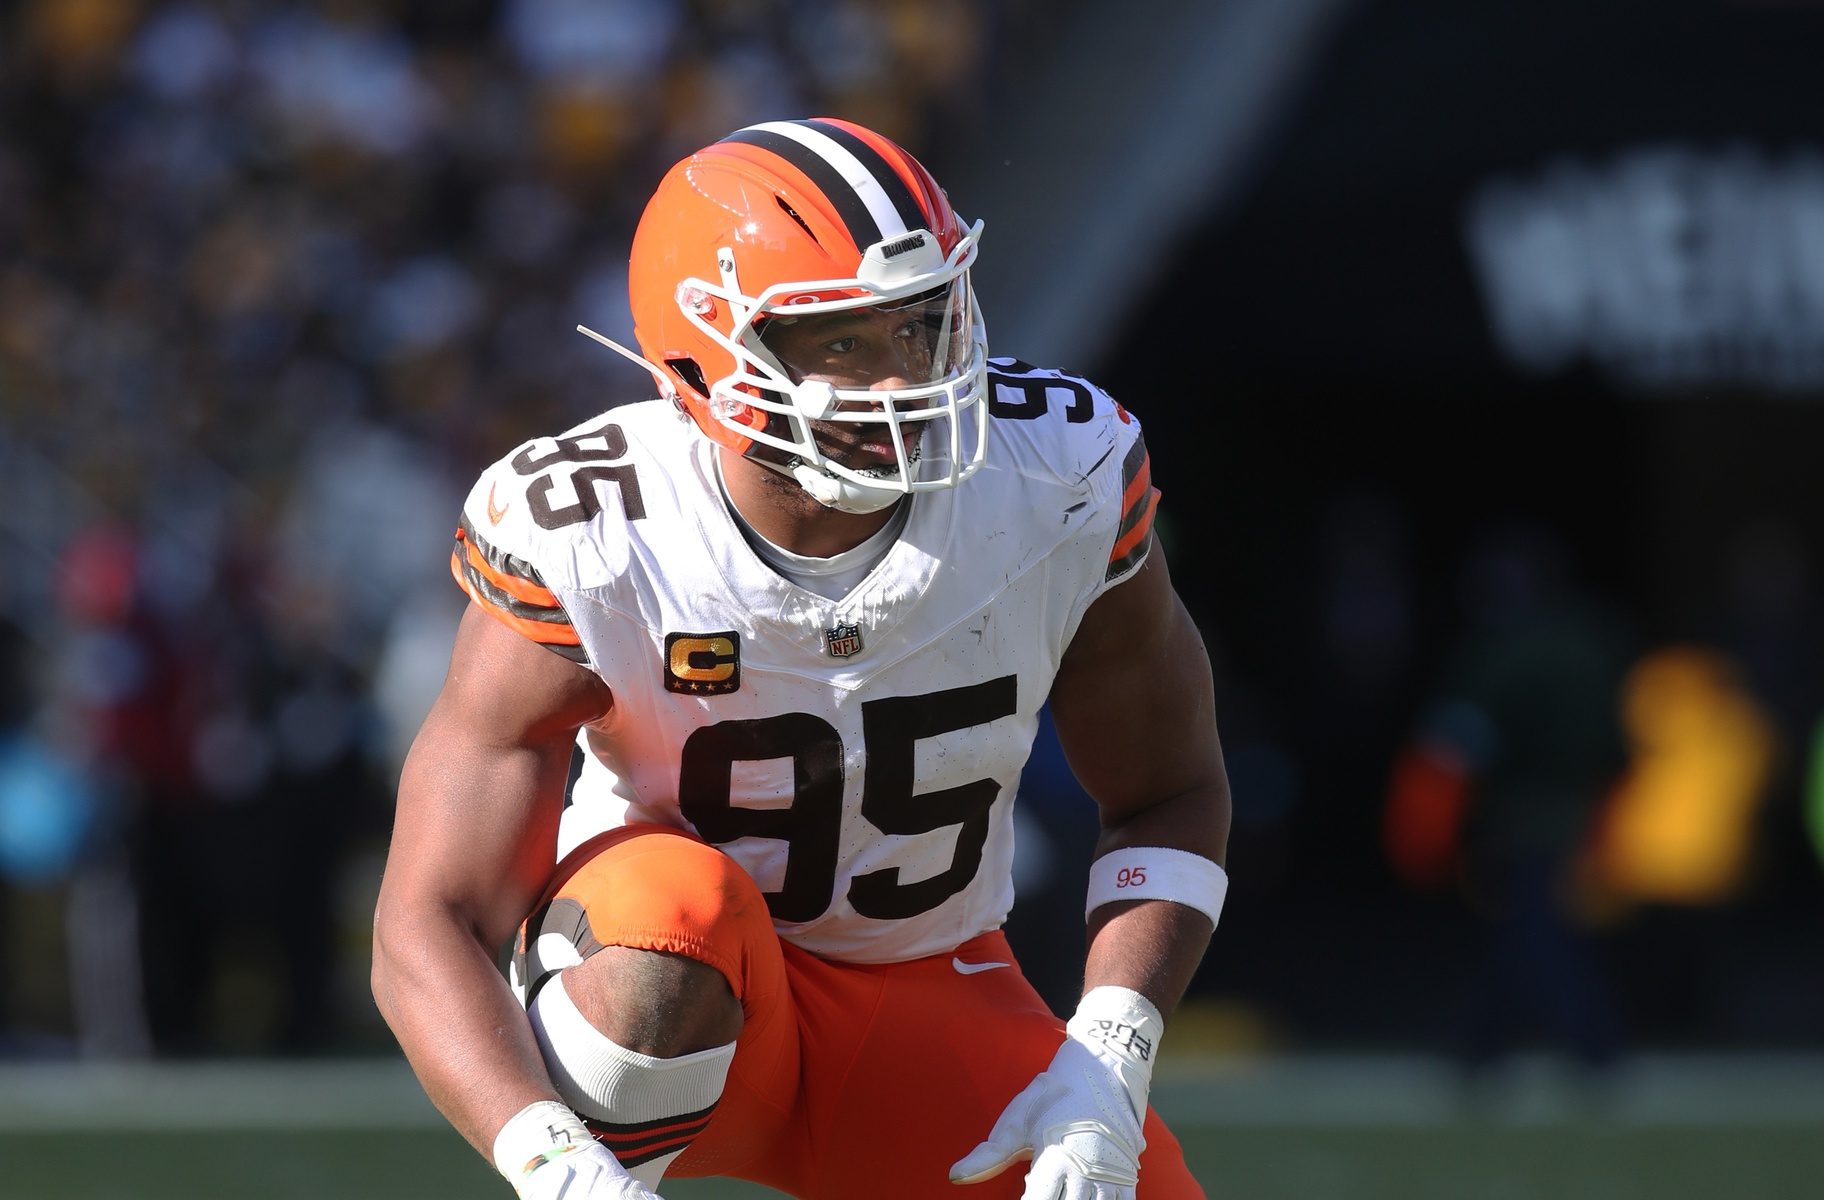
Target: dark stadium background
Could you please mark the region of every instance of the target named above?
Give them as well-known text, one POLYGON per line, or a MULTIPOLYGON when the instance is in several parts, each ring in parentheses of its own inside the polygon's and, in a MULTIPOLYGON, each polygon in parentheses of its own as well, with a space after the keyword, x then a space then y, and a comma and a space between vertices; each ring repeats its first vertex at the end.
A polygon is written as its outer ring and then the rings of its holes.
MULTIPOLYGON (((1459 574, 1481 538, 1509 523, 1531 523, 1560 543, 1578 576, 1629 625, 1639 648, 1695 641, 1735 654, 1763 702, 1779 716, 1784 758, 1757 811, 1757 864, 1740 892, 1701 910, 1645 911, 1607 946, 1638 1030, 1658 1042, 1817 1045, 1824 1023, 1816 845, 1801 823, 1811 732, 1824 705, 1816 551, 1824 542, 1824 497, 1812 455, 1822 433, 1824 258, 1787 264, 1808 292, 1787 311, 1788 332, 1754 327, 1751 317, 1712 339, 1766 345, 1788 337, 1802 368, 1790 383, 1766 387, 1726 364, 1658 385, 1619 379, 1584 355, 1543 374, 1516 367, 1497 343, 1465 234, 1472 197, 1493 179, 1529 180, 1566 161, 1596 173, 1640 153, 1678 153, 1810 171, 1814 207, 1823 98, 1810 76, 1824 21, 1812 4, 1405 4, 1356 5, 1340 17, 1224 211, 1188 231, 1152 293, 1129 313, 1099 374, 1144 415, 1173 519, 1174 568, 1234 672, 1258 698, 1310 784, 1288 826, 1293 848, 1271 907, 1352 967, 1350 993, 1371 1012, 1310 1001, 1337 963, 1267 952, 1290 931, 1260 924, 1260 955, 1281 965, 1279 1002, 1313 1035, 1420 1037, 1436 1012, 1413 994, 1447 983, 1462 946, 1396 896, 1376 852, 1389 754, 1412 725, 1464 620, 1459 574), (1318 639, 1337 523, 1355 519, 1394 541, 1411 612, 1407 657, 1351 709, 1327 702, 1338 664, 1318 639), (1740 560, 1757 535, 1780 542, 1797 577, 1781 629, 1747 627, 1740 560), (1406 980, 1370 970, 1349 945, 1400 949, 1406 980), (1440 954, 1425 945, 1433 928, 1446 939, 1440 954)), ((1704 215, 1701 181, 1689 180, 1679 240, 1753 238, 1704 215)), ((1752 210, 1736 219, 1775 239, 1784 212, 1752 210)), ((1683 283, 1695 309, 1720 282, 1697 271, 1683 283)), ((1248 862, 1246 826, 1234 852, 1248 862)))
MULTIPOLYGON (((641 378, 569 331, 579 321, 625 333, 620 265, 638 204, 672 158, 740 123, 825 112, 872 122, 915 149, 987 233, 977 277, 993 351, 1084 372, 1142 417, 1164 499, 1160 537, 1213 656, 1236 803, 1230 908, 1173 1036, 1186 1073, 1169 1086, 1196 1156, 1260 1195, 1618 1195, 1809 1194, 1824 1073, 1824 578, 1824 496, 1815 462, 1824 431, 1824 5, 1807 0, 1279 0, 1062 1, 346 0, 325 4, 31 0, 0 11, 0 534, 7 729, 0 746, 0 1161, 56 1162, 57 1129, 106 1102, 151 1194, 232 1194, 233 1176, 195 1174, 195 1131, 253 1124, 251 1163, 312 1160, 333 1192, 384 1156, 352 1134, 316 1144, 245 1096, 292 1094, 299 1129, 365 1088, 446 1164, 428 1189, 489 1186, 413 1097, 365 991, 365 938, 398 757, 438 675, 460 597, 443 572, 447 529, 473 472, 517 441, 643 394, 641 378), (1543 723, 1586 702, 1595 678, 1624 756, 1542 816, 1481 775, 1463 826, 1426 860, 1418 820, 1451 789, 1439 765, 1479 744, 1459 721, 1475 670, 1526 620, 1591 671, 1513 699, 1508 719, 1543 723), (1675 711, 1693 771, 1661 771, 1703 836, 1657 843, 1694 860, 1740 838, 1718 878, 1654 890, 1652 855, 1604 874, 1601 839, 1627 823, 1610 784, 1651 774, 1619 718, 1675 711), (144 1095, 188 1097, 152 1120, 144 1095)), ((1029 771, 1016 942, 1049 999, 1069 1003, 1090 812, 1047 743, 1029 771)))

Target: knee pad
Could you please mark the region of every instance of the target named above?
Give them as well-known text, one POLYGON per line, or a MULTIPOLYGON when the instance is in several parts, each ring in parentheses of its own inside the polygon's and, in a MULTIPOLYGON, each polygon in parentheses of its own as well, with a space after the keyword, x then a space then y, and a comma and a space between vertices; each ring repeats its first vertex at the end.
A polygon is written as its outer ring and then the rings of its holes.
POLYGON ((579 846, 559 867, 555 888, 523 925, 512 965, 512 983, 522 1002, 529 1002, 554 972, 579 963, 604 947, 617 946, 674 953, 704 962, 724 975, 738 1000, 747 997, 752 957, 761 939, 774 939, 770 914, 759 887, 732 859, 688 833, 654 826, 635 826, 606 833, 579 846))

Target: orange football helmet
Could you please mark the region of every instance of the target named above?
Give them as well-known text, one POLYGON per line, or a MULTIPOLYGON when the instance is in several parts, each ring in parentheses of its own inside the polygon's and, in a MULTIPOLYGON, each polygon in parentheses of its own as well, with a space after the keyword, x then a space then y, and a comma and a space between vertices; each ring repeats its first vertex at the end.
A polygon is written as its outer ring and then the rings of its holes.
POLYGON ((790 476, 826 506, 860 512, 877 510, 906 494, 955 486, 980 468, 985 450, 987 348, 969 279, 982 225, 966 228, 930 174, 906 150, 879 134, 844 120, 819 119, 765 123, 742 129, 682 160, 665 175, 641 218, 632 243, 629 286, 636 336, 648 368, 710 438, 790 476), (894 335, 918 340, 916 368, 866 388, 809 379, 767 346, 766 331, 809 316, 858 309, 908 315, 894 335), (845 422, 867 427, 854 432, 892 451, 873 466, 844 465, 821 447, 812 426, 845 422))

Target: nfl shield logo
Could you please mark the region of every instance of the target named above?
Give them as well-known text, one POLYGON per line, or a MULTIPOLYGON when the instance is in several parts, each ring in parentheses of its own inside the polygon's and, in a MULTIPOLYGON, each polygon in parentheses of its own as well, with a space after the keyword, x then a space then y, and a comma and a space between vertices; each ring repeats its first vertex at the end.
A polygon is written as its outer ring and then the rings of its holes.
POLYGON ((833 657, 846 658, 859 652, 863 647, 860 631, 856 624, 838 624, 825 632, 829 652, 833 657))

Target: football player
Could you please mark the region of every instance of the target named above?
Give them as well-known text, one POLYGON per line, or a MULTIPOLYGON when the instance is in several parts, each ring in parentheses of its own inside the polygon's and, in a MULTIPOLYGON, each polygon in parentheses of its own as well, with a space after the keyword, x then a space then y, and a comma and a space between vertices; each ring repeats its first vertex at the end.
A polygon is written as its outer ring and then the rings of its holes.
POLYGON ((883 135, 837 119, 747 127, 687 158, 663 177, 633 237, 629 283, 639 352, 662 394, 522 445, 482 474, 460 515, 452 569, 469 596, 446 683, 407 760, 375 925, 374 994, 430 1096, 525 1198, 652 1197, 663 1173, 743 1177, 809 1200, 1050 1197, 1173 1200, 1204 1195, 1146 1099, 1164 1024, 1201 958, 1222 905, 1229 806, 1206 655, 1152 534, 1158 497, 1138 420, 1084 379, 988 354, 969 276, 980 241, 919 162, 883 135), (1098 803, 1103 830, 1088 886, 1086 987, 1074 1016, 1060 1024, 1025 980, 999 928, 1011 907, 1013 793, 1047 700, 1073 768, 1098 803), (509 983, 494 956, 518 927, 509 983))

